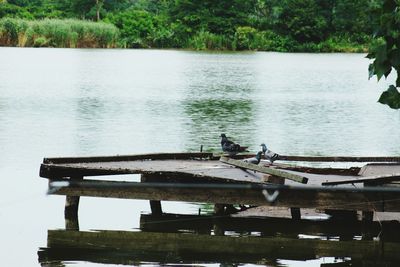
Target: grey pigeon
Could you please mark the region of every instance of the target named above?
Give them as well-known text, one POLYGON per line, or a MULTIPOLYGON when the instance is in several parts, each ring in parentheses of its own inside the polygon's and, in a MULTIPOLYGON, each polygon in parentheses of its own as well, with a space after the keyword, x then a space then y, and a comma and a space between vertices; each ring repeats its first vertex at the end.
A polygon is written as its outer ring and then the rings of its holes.
POLYGON ((243 161, 248 163, 255 164, 259 164, 261 160, 261 157, 263 152, 261 151, 259 151, 256 155, 255 157, 244 159, 243 161))
POLYGON ((260 146, 262 147, 262 152, 264 153, 264 157, 272 163, 276 160, 279 159, 279 154, 276 153, 268 149, 266 145, 263 142, 260 146))
POLYGON ((231 141, 227 138, 225 134, 222 133, 220 137, 221 137, 221 145, 223 152, 227 153, 229 156, 233 156, 240 152, 244 152, 249 147, 244 147, 231 141))

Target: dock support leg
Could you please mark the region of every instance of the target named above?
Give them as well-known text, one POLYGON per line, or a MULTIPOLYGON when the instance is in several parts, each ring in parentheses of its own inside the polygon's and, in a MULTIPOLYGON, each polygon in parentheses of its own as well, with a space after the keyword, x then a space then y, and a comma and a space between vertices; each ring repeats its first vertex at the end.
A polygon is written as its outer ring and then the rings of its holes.
MULTIPOLYGON (((78 196, 66 196, 65 208, 64 212, 65 224, 66 230, 79 230, 78 211, 79 207, 79 203, 80 197, 78 196)), ((72 177, 69 179, 75 181, 79 180, 83 180, 83 176, 77 176, 76 177, 72 177)))
POLYGON ((214 204, 214 214, 217 215, 224 215, 225 211, 225 204, 221 204, 218 203, 214 204))
MULTIPOLYGON (((163 214, 162 210, 161 201, 159 200, 149 200, 152 215, 161 215, 163 214)), ((161 182, 160 179, 161 178, 157 175, 143 174, 141 174, 141 182, 161 182)))
POLYGON ((161 201, 155 200, 150 200, 149 203, 150 201, 150 206, 152 214, 153 215, 162 215, 163 212, 162 211, 161 201))
POLYGON ((300 208, 292 208, 294 207, 290 208, 291 212, 292 219, 296 220, 300 220, 301 219, 301 215, 300 208))

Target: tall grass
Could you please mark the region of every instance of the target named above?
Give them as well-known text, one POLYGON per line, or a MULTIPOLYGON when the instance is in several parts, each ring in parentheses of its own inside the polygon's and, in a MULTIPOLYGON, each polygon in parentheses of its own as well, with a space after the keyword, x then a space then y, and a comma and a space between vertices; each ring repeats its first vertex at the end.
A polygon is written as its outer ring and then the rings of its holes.
POLYGON ((202 30, 188 40, 188 48, 198 50, 232 50, 231 41, 228 36, 214 34, 207 31, 202 30))
POLYGON ((80 48, 111 48, 116 46, 118 35, 118 30, 114 25, 100 22, 93 22, 71 19, 52 19, 36 20, 32 21, 28 20, 11 18, 0 19, 0 46, 39 47, 57 47, 80 48))

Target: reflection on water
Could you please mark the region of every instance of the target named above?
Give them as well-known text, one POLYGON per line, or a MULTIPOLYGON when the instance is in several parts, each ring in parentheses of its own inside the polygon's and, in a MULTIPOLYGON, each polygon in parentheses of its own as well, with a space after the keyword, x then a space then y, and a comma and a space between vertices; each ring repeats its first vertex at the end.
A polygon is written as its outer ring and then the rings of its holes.
POLYGON ((172 264, 213 264, 217 263, 221 266, 236 266, 246 264, 277 266, 294 266, 300 261, 314 263, 313 266, 323 266, 327 263, 339 266, 398 266, 400 259, 398 252, 400 248, 400 223, 384 222, 363 223, 359 221, 316 221, 266 218, 262 219, 166 214, 161 216, 141 215, 141 231, 78 231, 48 230, 47 247, 41 248, 38 253, 41 266, 59 266, 64 263, 67 267, 70 263, 84 261, 98 263, 132 265, 145 265, 150 263, 159 265, 172 264))
POLYGON ((183 106, 184 114, 186 118, 185 131, 187 135, 186 150, 195 149, 203 145, 206 151, 220 151, 219 139, 220 133, 234 134, 234 140, 241 143, 245 142, 251 144, 256 128, 255 124, 256 114, 257 113, 254 98, 256 88, 256 72, 254 68, 256 57, 254 53, 243 54, 243 60, 236 61, 237 59, 236 55, 231 53, 221 54, 211 54, 204 53, 200 54, 192 54, 193 60, 192 64, 188 64, 187 68, 184 73, 184 78, 187 83, 184 98, 180 104, 183 106))
MULTIPOLYGON (((245 140, 250 143, 252 140, 252 135, 254 132, 254 119, 251 115, 255 112, 253 109, 253 104, 251 100, 241 99, 203 99, 199 100, 191 100, 184 103, 185 112, 190 119, 189 136, 189 140, 196 143, 204 145, 207 151, 211 151, 220 152, 220 147, 219 142, 215 142, 221 133, 232 132, 241 133, 234 136, 238 140, 245 140)), ((194 147, 194 144, 190 143, 188 147, 194 147)))

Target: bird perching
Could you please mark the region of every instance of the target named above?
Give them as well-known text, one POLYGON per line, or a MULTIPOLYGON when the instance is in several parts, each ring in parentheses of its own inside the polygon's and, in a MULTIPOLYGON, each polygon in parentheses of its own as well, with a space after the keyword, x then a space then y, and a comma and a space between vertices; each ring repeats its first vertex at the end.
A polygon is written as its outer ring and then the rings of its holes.
POLYGON ((262 155, 263 152, 261 151, 259 151, 256 155, 255 157, 249 158, 244 159, 243 161, 248 163, 255 164, 256 164, 256 165, 260 163, 262 155))
POLYGON ((247 150, 245 150, 249 147, 240 146, 240 145, 233 142, 228 139, 225 134, 222 133, 220 137, 221 137, 221 145, 223 152, 227 153, 229 156, 233 156, 241 152, 247 152, 247 150))
POLYGON ((262 151, 264 155, 265 159, 269 160, 272 164, 275 160, 279 159, 279 154, 276 153, 268 149, 266 145, 263 142, 260 146, 262 147, 262 151))

